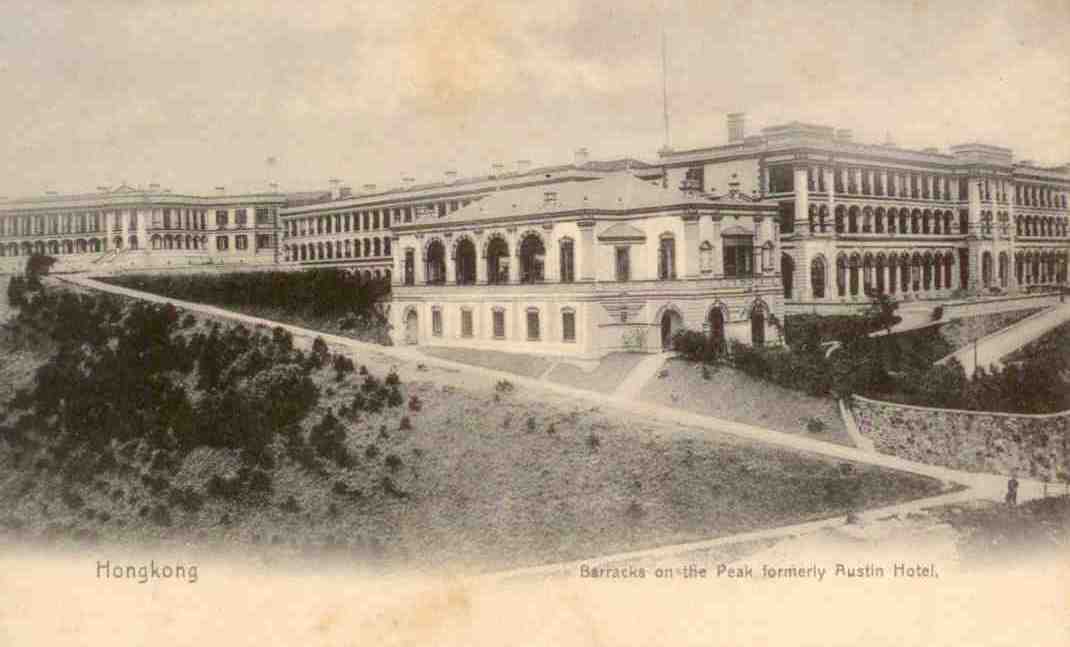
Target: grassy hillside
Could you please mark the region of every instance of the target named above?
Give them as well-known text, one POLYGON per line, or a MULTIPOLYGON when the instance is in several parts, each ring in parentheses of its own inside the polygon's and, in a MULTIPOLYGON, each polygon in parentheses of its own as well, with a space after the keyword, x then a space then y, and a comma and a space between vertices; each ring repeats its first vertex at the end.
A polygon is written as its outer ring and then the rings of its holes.
POLYGON ((1 362, 0 379, 17 388, 0 396, 0 531, 29 541, 186 542, 277 546, 280 550, 333 549, 363 561, 483 569, 549 562, 680 542, 845 513, 851 509, 936 493, 941 485, 928 479, 813 457, 649 420, 637 420, 564 401, 520 392, 511 384, 439 376, 418 366, 400 365, 396 374, 383 356, 346 358, 319 344, 302 348, 281 331, 225 325, 164 306, 56 291, 19 315, 0 335, 1 362))

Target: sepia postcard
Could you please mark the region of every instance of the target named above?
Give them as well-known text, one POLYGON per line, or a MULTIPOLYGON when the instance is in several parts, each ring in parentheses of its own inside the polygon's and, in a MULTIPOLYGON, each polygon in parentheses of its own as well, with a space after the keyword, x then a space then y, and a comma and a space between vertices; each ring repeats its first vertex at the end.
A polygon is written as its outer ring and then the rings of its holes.
POLYGON ((71 645, 844 646, 1069 646, 1070 633, 1070 4, 1063 0, 615 0, 347 0, 11 0, 0 6, 0 400, 0 647, 71 645))

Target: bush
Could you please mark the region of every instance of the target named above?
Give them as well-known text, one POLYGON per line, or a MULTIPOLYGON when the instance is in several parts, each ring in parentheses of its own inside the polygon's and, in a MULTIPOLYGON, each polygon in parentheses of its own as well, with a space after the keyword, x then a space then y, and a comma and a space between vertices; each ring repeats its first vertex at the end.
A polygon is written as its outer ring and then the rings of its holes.
POLYGON ((300 512, 301 508, 294 496, 290 495, 278 508, 284 512, 291 513, 300 512))
POLYGON ((699 331, 687 330, 680 330, 672 336, 672 348, 687 360, 699 362, 711 362, 717 359, 723 352, 720 341, 699 331))
POLYGON ((393 453, 386 456, 384 460, 384 464, 392 471, 396 471, 401 468, 402 464, 402 459, 397 455, 393 453))
POLYGON ((420 399, 415 395, 411 395, 409 399, 408 406, 409 410, 415 412, 421 411, 422 407, 422 403, 420 399))
POLYGON ((515 391, 515 387, 510 381, 505 379, 500 379, 497 383, 495 388, 497 393, 507 394, 515 391))
POLYGON ((411 430, 412 426, 411 422, 408 416, 402 416, 399 426, 399 430, 411 430))

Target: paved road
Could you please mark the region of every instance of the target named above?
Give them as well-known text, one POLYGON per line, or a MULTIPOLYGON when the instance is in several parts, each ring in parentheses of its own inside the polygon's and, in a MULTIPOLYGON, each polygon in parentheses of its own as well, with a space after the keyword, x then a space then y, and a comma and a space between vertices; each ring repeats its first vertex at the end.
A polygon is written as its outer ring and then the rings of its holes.
POLYGON ((963 366, 967 375, 972 377, 976 364, 986 367, 999 366, 999 360, 1065 322, 1070 321, 1070 302, 1046 309, 1003 329, 977 340, 976 345, 970 344, 940 360, 939 363, 944 363, 955 357, 963 366))
MULTIPOLYGON (((428 356, 411 347, 385 347, 242 314, 209 305, 181 301, 98 282, 87 276, 70 275, 61 279, 76 285, 159 303, 171 303, 188 310, 252 325, 282 326, 293 334, 297 343, 308 346, 318 335, 336 349, 343 349, 360 354, 376 353, 411 363, 438 367, 463 374, 508 380, 527 389, 551 392, 609 407, 628 414, 675 423, 684 428, 725 433, 799 451, 837 459, 874 465, 938 479, 945 482, 965 486, 963 491, 895 505, 865 512, 864 518, 894 514, 956 501, 984 499, 1002 501, 1008 479, 1001 475, 965 472, 797 436, 745 424, 687 412, 672 408, 570 387, 428 356)), ((770 529, 707 541, 606 557, 596 561, 619 561, 630 556, 668 554, 759 538, 787 536, 843 524, 840 518, 770 529)), ((1022 479, 1019 490, 1019 502, 1042 497, 1043 483, 1022 479)), ((552 565, 528 570, 547 573, 570 565, 552 565)))

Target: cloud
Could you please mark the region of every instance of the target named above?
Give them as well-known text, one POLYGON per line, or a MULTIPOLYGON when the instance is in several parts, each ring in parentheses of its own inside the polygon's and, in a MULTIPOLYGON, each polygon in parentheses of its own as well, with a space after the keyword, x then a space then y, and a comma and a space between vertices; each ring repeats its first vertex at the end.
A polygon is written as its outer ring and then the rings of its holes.
POLYGON ((627 154, 651 158, 663 141, 661 111, 661 35, 667 35, 673 144, 679 148, 722 142, 725 112, 745 110, 752 130, 795 118, 853 129, 860 140, 882 141, 888 132, 901 144, 919 147, 979 140, 1013 147, 1018 156, 1051 163, 1070 160, 1066 142, 1070 131, 1070 43, 1060 29, 1070 22, 1070 8, 1041 0, 1011 4, 986 0, 970 3, 840 0, 627 2, 548 0, 539 3, 484 0, 296 3, 251 1, 134 2, 102 0, 91 4, 50 1, 7 3, 0 10, 0 81, 9 91, 0 107, 0 145, 10 153, 0 163, 0 195, 83 190, 105 183, 162 181, 180 190, 205 191, 218 184, 256 189, 275 179, 288 189, 322 186, 331 175, 359 183, 395 183, 403 173, 429 180, 449 167, 465 173, 486 172, 492 162, 531 158, 536 164, 568 161, 574 148, 586 145, 596 157, 627 154))

